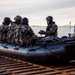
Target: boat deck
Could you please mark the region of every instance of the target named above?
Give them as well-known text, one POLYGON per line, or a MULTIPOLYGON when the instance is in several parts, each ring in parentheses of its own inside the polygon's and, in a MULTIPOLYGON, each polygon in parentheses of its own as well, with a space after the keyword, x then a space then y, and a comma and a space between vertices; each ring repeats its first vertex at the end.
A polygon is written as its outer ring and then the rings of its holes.
POLYGON ((71 62, 64 64, 60 65, 62 64, 56 65, 41 65, 43 66, 35 64, 27 62, 20 60, 10 58, 2 56, 0 56, 0 75, 75 75, 75 61, 71 61, 71 62))

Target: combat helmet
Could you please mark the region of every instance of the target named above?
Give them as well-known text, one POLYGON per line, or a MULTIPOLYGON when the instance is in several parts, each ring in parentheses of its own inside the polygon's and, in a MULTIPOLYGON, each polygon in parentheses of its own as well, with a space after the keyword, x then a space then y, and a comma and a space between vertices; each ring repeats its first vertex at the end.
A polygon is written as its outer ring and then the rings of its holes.
POLYGON ((24 17, 22 20, 22 23, 27 23, 28 25, 29 20, 28 22, 28 18, 24 17))
POLYGON ((11 19, 9 17, 5 17, 4 20, 5 24, 7 22, 11 22, 11 19))
POLYGON ((49 20, 53 20, 53 17, 52 16, 48 16, 47 18, 46 16, 46 20, 51 21, 49 20))
POLYGON ((18 15, 13 19, 16 21, 21 21, 22 19, 23 18, 19 15, 18 15))

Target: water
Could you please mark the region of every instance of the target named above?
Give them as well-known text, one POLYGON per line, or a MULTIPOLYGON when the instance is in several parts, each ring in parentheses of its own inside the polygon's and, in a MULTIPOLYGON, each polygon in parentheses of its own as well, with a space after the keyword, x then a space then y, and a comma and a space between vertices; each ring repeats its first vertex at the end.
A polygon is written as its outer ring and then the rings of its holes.
MULTIPOLYGON (((69 33, 73 33, 74 32, 74 28, 73 25, 70 29, 70 26, 59 26, 58 29, 58 37, 67 36, 68 36, 69 33)), ((37 33, 41 30, 46 30, 46 26, 32 26, 32 28, 36 35, 40 36, 41 35, 37 33)))

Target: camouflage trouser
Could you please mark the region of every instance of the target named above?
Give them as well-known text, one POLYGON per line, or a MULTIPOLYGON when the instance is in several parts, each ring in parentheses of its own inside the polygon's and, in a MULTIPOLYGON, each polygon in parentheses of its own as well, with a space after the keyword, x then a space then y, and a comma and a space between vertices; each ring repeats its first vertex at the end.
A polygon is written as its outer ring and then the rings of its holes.
POLYGON ((16 38, 15 39, 16 44, 23 46, 28 45, 30 43, 29 36, 19 36, 16 38))
POLYGON ((38 41, 38 37, 36 35, 32 35, 32 36, 27 35, 23 37, 19 40, 19 44, 20 43, 25 46, 26 45, 36 44, 38 41))
POLYGON ((8 36, 8 43, 10 43, 14 44, 15 36, 14 38, 14 33, 10 33, 6 36, 8 36))
POLYGON ((9 40, 8 38, 8 43, 14 44, 14 38, 10 38, 9 40))
POLYGON ((14 34, 14 43, 18 45, 19 45, 19 35, 18 31, 15 31, 14 34))
POLYGON ((17 34, 13 34, 15 35, 14 40, 15 40, 15 44, 23 46, 30 45, 35 41, 36 43, 38 39, 39 38, 35 35, 32 35, 32 36, 24 34, 20 33, 22 34, 18 33, 15 33, 17 34))
POLYGON ((0 42, 7 42, 7 36, 5 34, 1 34, 0 37, 0 42))

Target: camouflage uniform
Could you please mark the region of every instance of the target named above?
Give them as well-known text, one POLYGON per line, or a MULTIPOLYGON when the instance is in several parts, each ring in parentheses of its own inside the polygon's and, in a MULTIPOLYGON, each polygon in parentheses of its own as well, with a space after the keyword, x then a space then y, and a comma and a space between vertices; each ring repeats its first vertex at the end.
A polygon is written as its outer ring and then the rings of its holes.
POLYGON ((13 43, 14 41, 13 34, 14 36, 14 30, 15 24, 12 23, 10 27, 9 25, 7 36, 8 34, 8 41, 9 43, 13 43))
POLYGON ((23 45, 21 46, 30 45, 31 44, 33 39, 37 39, 37 37, 34 33, 30 26, 28 25, 23 25, 23 24, 19 27, 18 31, 19 29, 18 33, 19 32, 17 36, 18 38, 18 45, 23 45))
POLYGON ((10 27, 8 29, 8 35, 7 33, 8 37, 9 41, 8 39, 9 43, 14 43, 15 41, 15 35, 16 37, 15 32, 17 28, 16 29, 17 25, 18 24, 12 23, 10 27))
POLYGON ((23 46, 28 45, 30 45, 32 39, 36 38, 36 37, 33 31, 29 25, 28 26, 28 22, 29 22, 27 18, 24 17, 22 20, 22 24, 18 25, 18 27, 16 27, 15 31, 16 37, 15 35, 15 40, 16 44, 23 46))
POLYGON ((33 34, 34 34, 31 28, 32 27, 30 27, 27 25, 21 25, 19 29, 19 35, 18 33, 19 39, 19 44, 22 45, 26 45, 30 43, 31 39, 30 39, 33 34))
POLYGON ((57 36, 58 34, 57 30, 58 28, 56 24, 54 23, 56 22, 53 22, 47 26, 46 31, 46 36, 57 36))
POLYGON ((18 34, 18 30, 21 23, 22 17, 18 15, 14 18, 15 22, 13 22, 9 28, 8 36, 9 42, 10 43, 17 44, 18 40, 17 42, 18 38, 17 39, 18 34))
POLYGON ((19 36, 20 32, 19 29, 21 25, 22 24, 16 24, 14 30, 14 36, 13 36, 15 44, 18 44, 19 42, 19 36))
POLYGON ((7 42, 7 38, 8 40, 7 36, 9 24, 11 23, 11 19, 9 17, 5 17, 4 20, 4 21, 0 27, 0 41, 3 42, 7 42))
POLYGON ((8 27, 10 27, 8 25, 4 25, 4 24, 0 26, 0 41, 5 41, 7 38, 8 27))
POLYGON ((53 17, 52 16, 48 16, 46 19, 47 21, 47 25, 48 25, 46 29, 46 31, 42 30, 39 31, 39 34, 45 34, 47 36, 57 36, 58 34, 58 30, 57 32, 58 28, 58 27, 55 23, 54 21, 53 23, 53 17))

